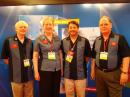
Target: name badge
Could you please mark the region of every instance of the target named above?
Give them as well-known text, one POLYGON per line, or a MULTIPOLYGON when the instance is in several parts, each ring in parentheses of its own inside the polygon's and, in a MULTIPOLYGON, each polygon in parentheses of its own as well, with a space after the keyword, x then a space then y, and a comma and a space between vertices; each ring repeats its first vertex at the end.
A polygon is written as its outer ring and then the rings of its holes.
POLYGON ((55 52, 48 52, 48 59, 51 60, 55 60, 56 59, 55 52))
POLYGON ((109 59, 108 58, 108 52, 100 52, 100 59, 105 60, 109 59))
POLYGON ((29 67, 30 65, 29 59, 24 59, 24 67, 29 67))
POLYGON ((70 51, 69 50, 66 57, 66 61, 70 63, 71 63, 73 58, 74 52, 70 51))

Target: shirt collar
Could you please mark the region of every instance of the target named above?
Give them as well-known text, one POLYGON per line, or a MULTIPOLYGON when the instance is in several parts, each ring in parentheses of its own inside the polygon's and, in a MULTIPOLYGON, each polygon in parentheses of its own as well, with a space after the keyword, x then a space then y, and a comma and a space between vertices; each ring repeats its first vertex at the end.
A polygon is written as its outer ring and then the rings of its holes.
MULTIPOLYGON (((112 37, 110 38, 114 37, 114 33, 112 31, 109 36, 109 38, 112 37)), ((103 35, 101 35, 101 39, 103 39, 103 35)))
MULTIPOLYGON (((16 34, 14 36, 14 40, 16 41, 20 41, 19 40, 16 34)), ((27 41, 27 37, 26 38, 25 36, 24 41, 27 41)))
MULTIPOLYGON (((78 35, 77 40, 80 41, 81 41, 81 37, 82 36, 78 35)), ((71 40, 69 35, 66 39, 69 40, 71 40)))

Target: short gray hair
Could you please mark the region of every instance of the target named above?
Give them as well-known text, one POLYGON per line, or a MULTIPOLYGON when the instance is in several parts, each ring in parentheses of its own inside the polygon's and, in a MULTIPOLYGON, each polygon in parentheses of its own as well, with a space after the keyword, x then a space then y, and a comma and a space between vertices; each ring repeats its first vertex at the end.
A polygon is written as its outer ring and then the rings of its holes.
POLYGON ((15 29, 19 27, 20 26, 24 26, 28 28, 29 24, 28 26, 28 23, 22 20, 18 20, 20 21, 16 22, 15 27, 15 29))

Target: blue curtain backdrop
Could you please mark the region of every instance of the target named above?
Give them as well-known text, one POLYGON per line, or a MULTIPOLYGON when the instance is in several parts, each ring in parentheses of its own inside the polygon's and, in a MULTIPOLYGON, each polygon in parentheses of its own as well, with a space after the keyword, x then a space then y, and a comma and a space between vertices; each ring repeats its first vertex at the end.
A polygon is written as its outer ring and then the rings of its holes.
MULTIPOLYGON (((96 4, 90 4, 86 5, 80 4, 62 5, 54 5, 36 6, 0 6, 0 49, 0 54, 1 52, 2 46, 5 39, 7 37, 15 34, 14 28, 14 24, 19 20, 19 15, 58 15, 58 17, 63 18, 79 18, 80 20, 80 27, 98 27, 98 22, 101 16, 104 15, 109 15, 111 18, 113 22, 113 31, 121 34, 124 35, 130 46, 130 11, 130 4, 128 3, 125 3, 121 4, 100 4, 102 5, 96 4)), ((1 59, 0 60, 0 97, 12 97, 11 87, 10 86, 9 82, 8 69, 8 65, 5 65, 1 59)), ((93 82, 90 78, 90 64, 88 64, 88 86, 90 87, 94 87, 95 85, 94 80, 93 82)), ((130 88, 126 88, 126 86, 123 90, 123 97, 129 97, 130 93, 130 88)), ((35 97, 38 97, 38 82, 35 82, 35 97)), ((64 25, 60 25, 58 29, 59 37, 61 37, 61 29, 66 26, 64 25)), ((93 92, 88 92, 87 97, 96 97, 96 94, 93 92)), ((61 95, 61 97, 65 97, 65 95, 61 95)))

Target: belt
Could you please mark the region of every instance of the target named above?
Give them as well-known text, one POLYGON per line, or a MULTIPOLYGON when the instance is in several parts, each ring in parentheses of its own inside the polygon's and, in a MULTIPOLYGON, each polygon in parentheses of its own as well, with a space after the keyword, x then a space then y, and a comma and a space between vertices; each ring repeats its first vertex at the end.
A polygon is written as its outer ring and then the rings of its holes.
POLYGON ((97 67, 98 69, 104 72, 111 72, 117 70, 118 68, 109 69, 105 69, 101 67, 97 67))

